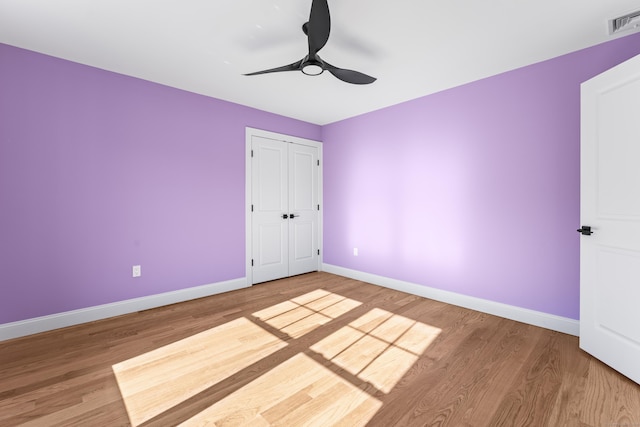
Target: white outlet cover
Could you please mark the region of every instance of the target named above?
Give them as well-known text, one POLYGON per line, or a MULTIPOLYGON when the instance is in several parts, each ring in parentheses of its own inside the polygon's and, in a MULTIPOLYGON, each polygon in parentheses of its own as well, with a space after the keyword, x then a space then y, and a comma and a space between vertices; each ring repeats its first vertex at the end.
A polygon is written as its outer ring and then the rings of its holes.
POLYGON ((135 277, 140 277, 141 275, 141 267, 140 265, 136 265, 132 267, 132 276, 135 277))

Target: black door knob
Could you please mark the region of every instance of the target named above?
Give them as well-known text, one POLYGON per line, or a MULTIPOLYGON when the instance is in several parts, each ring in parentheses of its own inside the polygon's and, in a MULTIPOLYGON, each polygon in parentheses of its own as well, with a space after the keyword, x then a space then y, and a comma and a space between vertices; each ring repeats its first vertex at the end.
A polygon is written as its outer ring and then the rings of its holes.
POLYGON ((282 214, 282 218, 284 219, 288 219, 288 214, 284 213, 286 214, 282 214))
POLYGON ((581 233, 583 235, 588 235, 586 236, 593 234, 593 233, 590 226, 582 226, 581 228, 577 229, 577 232, 581 233))

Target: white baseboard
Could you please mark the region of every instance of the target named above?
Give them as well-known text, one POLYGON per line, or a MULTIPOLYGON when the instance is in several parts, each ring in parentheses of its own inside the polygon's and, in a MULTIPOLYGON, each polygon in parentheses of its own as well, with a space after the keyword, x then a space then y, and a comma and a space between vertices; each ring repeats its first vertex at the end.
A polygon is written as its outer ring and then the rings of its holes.
POLYGON ((412 283, 349 269, 328 264, 323 264, 323 271, 396 290, 458 306, 541 327, 579 337, 579 321, 572 319, 483 299, 419 285, 412 283))
POLYGON ((232 280, 205 285, 159 294, 127 300, 50 315, 10 323, 0 324, 0 341, 11 339, 56 329, 149 309, 208 296, 248 287, 246 278, 232 280))
MULTIPOLYGON (((232 280, 138 298, 20 321, 0 325, 0 341, 11 339, 56 329, 149 309, 249 287, 245 278, 232 280)), ((521 322, 572 335, 579 336, 579 321, 572 319, 474 297, 362 272, 328 264, 322 264, 322 271, 354 279, 427 298, 521 322)))

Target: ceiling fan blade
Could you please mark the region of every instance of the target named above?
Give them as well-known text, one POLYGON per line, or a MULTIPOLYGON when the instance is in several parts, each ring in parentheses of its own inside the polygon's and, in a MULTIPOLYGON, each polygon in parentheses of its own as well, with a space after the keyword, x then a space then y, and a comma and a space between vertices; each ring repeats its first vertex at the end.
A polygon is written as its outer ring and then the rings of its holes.
POLYGON ((351 70, 338 68, 325 62, 325 69, 335 76, 337 78, 345 82, 349 83, 362 85, 372 83, 378 79, 367 75, 363 73, 351 70))
POLYGON ((250 76, 262 74, 278 72, 287 71, 295 71, 300 70, 300 67, 302 63, 302 59, 294 63, 287 65, 270 69, 255 72, 244 74, 246 76, 250 76))
POLYGON ((308 37, 309 52, 312 55, 316 53, 324 47, 328 40, 330 32, 330 15, 327 0, 313 0, 312 3, 310 15, 308 23, 306 25, 306 30, 308 37))

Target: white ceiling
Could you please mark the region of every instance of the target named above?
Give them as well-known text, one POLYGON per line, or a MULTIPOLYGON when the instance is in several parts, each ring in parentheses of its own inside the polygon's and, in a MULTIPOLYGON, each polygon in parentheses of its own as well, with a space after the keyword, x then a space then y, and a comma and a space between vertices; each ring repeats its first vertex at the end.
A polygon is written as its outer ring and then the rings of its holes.
POLYGON ((331 37, 320 53, 323 59, 339 67, 357 70, 378 78, 374 84, 359 86, 341 82, 328 73, 315 77, 306 76, 298 71, 247 77, 241 74, 293 63, 307 54, 307 40, 300 26, 309 18, 310 0, 0 0, 0 42, 260 109, 321 125, 347 118, 611 40, 607 30, 608 19, 640 8, 637 0, 329 0, 332 23, 331 37))

